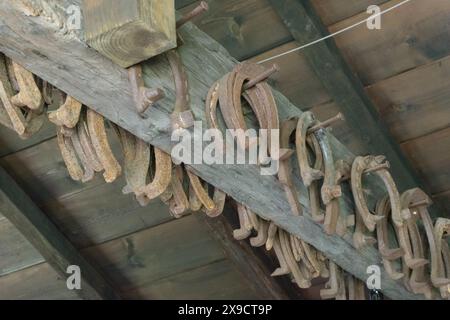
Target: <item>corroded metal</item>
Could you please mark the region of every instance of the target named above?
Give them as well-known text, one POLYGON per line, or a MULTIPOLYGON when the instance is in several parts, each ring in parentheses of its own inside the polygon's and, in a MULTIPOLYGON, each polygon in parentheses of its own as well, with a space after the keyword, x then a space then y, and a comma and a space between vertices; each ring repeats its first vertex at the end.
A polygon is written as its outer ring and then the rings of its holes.
POLYGON ((397 260, 403 257, 405 253, 404 249, 400 247, 396 247, 392 248, 391 245, 397 239, 390 239, 389 236, 390 232, 389 225, 389 218, 391 213, 391 209, 388 197, 385 197, 377 203, 376 210, 376 214, 387 218, 377 221, 377 233, 378 249, 382 257, 384 267, 390 278, 394 280, 398 280, 404 277, 406 275, 400 270, 395 270, 401 268, 400 261, 397 260))
POLYGON ((172 129, 174 130, 182 128, 186 129, 194 125, 194 117, 190 109, 189 104, 189 96, 187 75, 186 75, 180 56, 176 50, 171 50, 166 52, 166 56, 169 62, 172 72, 175 84, 175 89, 176 97, 175 106, 171 116, 172 124, 172 129))
MULTIPOLYGON (((155 165, 155 170, 152 181, 148 184, 137 190, 136 193, 137 199, 143 204, 147 204, 151 200, 163 195, 166 191, 171 183, 172 179, 172 161, 171 156, 160 149, 154 146, 152 149, 154 153, 155 165)), ((171 189, 165 194, 165 198, 171 198, 173 195, 173 190, 171 189)))
POLYGON ((116 159, 113 153, 109 144, 104 122, 104 118, 99 114, 91 109, 87 109, 87 123, 89 132, 94 149, 97 156, 104 169, 103 175, 106 182, 110 183, 116 180, 120 175, 122 170, 120 165, 116 159))
MULTIPOLYGON (((364 224, 369 231, 374 231, 376 226, 377 221, 384 219, 385 217, 373 215, 367 206, 362 185, 362 176, 364 171, 373 166, 378 165, 383 162, 385 158, 382 156, 377 157, 373 156, 368 156, 366 157, 356 157, 352 165, 351 178, 352 193, 353 193, 355 203, 357 210, 357 215, 360 216, 364 224)), ((398 216, 400 212, 400 202, 394 202, 395 206, 393 211, 393 216, 397 224, 402 224, 402 220, 398 216)), ((397 189, 390 189, 392 194, 397 189)), ((398 192, 396 198, 399 198, 398 192)))
POLYGON ((115 126, 122 148, 124 156, 124 169, 125 179, 127 183, 122 192, 125 194, 133 193, 138 194, 139 190, 145 187, 150 163, 150 146, 144 141, 125 130, 117 126, 115 126))
POLYGON ((82 104, 71 96, 67 95, 66 99, 63 105, 56 110, 48 113, 48 117, 51 122, 58 126, 64 126, 68 128, 74 128, 77 124, 79 122, 80 116, 82 109, 82 104))
POLYGON ((330 274, 328 282, 325 284, 325 288, 321 290, 320 291, 320 295, 322 299, 334 299, 339 293, 340 277, 341 277, 340 273, 340 269, 333 261, 329 260, 329 268, 330 274))
POLYGON ((142 66, 139 64, 128 68, 128 77, 130 84, 133 97, 136 109, 141 116, 148 108, 158 101, 164 98, 165 96, 164 92, 158 88, 151 89, 145 87, 145 85, 142 74, 142 66))
POLYGON ((324 180, 321 189, 321 198, 326 207, 324 226, 325 232, 328 234, 335 234, 340 214, 339 199, 342 195, 341 187, 336 178, 336 174, 335 163, 329 141, 328 134, 324 129, 321 129, 314 133, 318 141, 322 151, 324 167, 324 180))
POLYGON ((75 150, 71 140, 62 133, 61 127, 57 127, 56 134, 57 132, 57 140, 60 151, 64 162, 71 178, 76 181, 81 181, 84 176, 83 170, 79 164, 75 150))
POLYGON ((4 109, 10 120, 11 124, 11 128, 15 130, 22 139, 27 139, 40 130, 43 125, 46 118, 42 96, 36 92, 34 87, 37 87, 32 74, 11 61, 4 56, 0 54, 0 106, 4 109), (19 73, 16 75, 17 70, 23 71, 26 75, 19 73), (20 79, 21 79, 20 86, 16 76, 20 79), (22 93, 19 98, 20 91, 22 93), (30 105, 34 109, 29 108, 30 105), (14 100, 17 104, 13 103, 14 100))
POLYGON ((234 230, 233 233, 233 237, 237 240, 242 240, 248 238, 251 234, 252 227, 248 217, 247 208, 243 205, 238 203, 237 208, 239 220, 240 227, 239 228, 234 230))

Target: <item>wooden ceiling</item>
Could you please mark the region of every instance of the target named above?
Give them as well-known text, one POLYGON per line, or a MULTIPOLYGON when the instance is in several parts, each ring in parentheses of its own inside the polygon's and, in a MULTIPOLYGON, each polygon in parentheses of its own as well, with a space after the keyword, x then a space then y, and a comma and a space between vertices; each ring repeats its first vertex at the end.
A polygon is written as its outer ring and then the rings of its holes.
MULTIPOLYGON (((166 298, 193 299, 212 298, 247 299, 268 297, 253 288, 246 275, 238 268, 208 227, 193 215, 174 221, 163 205, 157 201, 147 208, 141 208, 131 197, 120 194, 123 183, 106 184, 99 178, 90 183, 83 185, 70 180, 56 146, 54 127, 49 123, 39 134, 27 141, 22 141, 4 127, 0 129, 0 165, 7 170, 36 203, 87 258, 95 263, 103 273, 126 298, 166 298)), ((350 67, 362 82, 393 137, 416 170, 442 211, 441 215, 450 215, 450 23, 450 4, 447 0, 414 1, 382 17, 382 30, 376 31, 361 27, 340 35, 335 40, 350 67)), ((196 22, 200 28, 224 45, 236 59, 258 61, 296 46, 291 35, 267 0, 209 0, 210 11, 196 22)), ((64 283, 39 254, 7 220, 0 216, 0 299, 77 298, 74 294, 66 290, 64 283)), ((340 110, 309 66, 301 51, 276 60, 282 70, 273 77, 275 87, 304 110, 313 110, 321 120, 328 118, 340 110)), ((330 31, 336 31, 366 17, 364 12, 368 5, 375 4, 389 7, 400 1, 377 0, 311 0, 321 18, 330 31)), ((363 138, 351 134, 346 124, 342 123, 334 129, 334 134, 355 153, 364 153, 363 138)), ((183 12, 189 10, 197 1, 176 1, 183 12)), ((317 297, 314 293, 304 293, 304 296, 317 297)))

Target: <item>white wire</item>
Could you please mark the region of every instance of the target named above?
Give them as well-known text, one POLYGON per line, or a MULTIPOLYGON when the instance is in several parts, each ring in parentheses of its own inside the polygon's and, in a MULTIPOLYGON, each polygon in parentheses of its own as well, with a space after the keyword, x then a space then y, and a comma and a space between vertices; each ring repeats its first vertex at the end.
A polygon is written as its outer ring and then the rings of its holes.
POLYGON ((276 59, 294 52, 299 51, 303 49, 335 36, 354 28, 362 24, 373 20, 378 17, 403 5, 411 1, 412 0, 405 0, 397 4, 374 15, 373 15, 366 19, 358 22, 352 25, 319 39, 313 41, 307 44, 291 49, 287 51, 265 59, 256 63, 260 64, 276 59))

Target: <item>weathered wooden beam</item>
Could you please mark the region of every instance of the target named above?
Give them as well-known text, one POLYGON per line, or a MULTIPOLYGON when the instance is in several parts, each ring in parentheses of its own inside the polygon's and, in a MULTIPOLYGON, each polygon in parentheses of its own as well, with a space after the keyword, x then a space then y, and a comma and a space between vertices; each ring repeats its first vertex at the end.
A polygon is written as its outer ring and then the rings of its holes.
MULTIPOLYGON (((394 178, 401 190, 405 190, 419 186, 424 187, 407 159, 403 154, 398 144, 391 136, 387 128, 367 94, 361 82, 351 70, 340 52, 333 39, 329 39, 306 48, 302 51, 310 65, 329 93, 346 117, 346 123, 351 129, 354 134, 362 140, 368 153, 385 155, 390 162, 394 178)), ((314 10, 310 0, 270 0, 271 4, 282 19, 296 41, 301 45, 309 43, 330 34, 314 10)))
MULTIPOLYGON (((20 3, 9 1, 0 3, 0 51, 23 65, 31 71, 69 94, 145 141, 169 153, 173 144, 171 140, 171 126, 169 113, 173 108, 175 98, 173 80, 167 60, 158 57, 145 63, 143 67, 146 84, 150 87, 161 87, 165 92, 167 98, 148 110, 144 119, 137 115, 127 77, 127 72, 86 46, 74 37, 65 37, 58 32, 58 25, 51 24, 42 16, 33 17, 24 15, 20 3)), ((284 229, 316 247, 345 270, 363 280, 367 278, 366 270, 369 265, 382 264, 377 249, 369 247, 357 252, 348 240, 337 236, 328 236, 321 227, 306 216, 300 217, 292 215, 282 187, 275 177, 261 176, 259 167, 247 165, 202 165, 193 165, 194 171, 204 180, 224 191, 237 201, 244 204, 266 219, 271 220, 284 229)), ((210 86, 225 73, 232 69, 236 62, 219 44, 191 24, 187 24, 180 31, 185 44, 178 50, 185 64, 190 84, 191 105, 196 118, 204 121, 204 99, 210 86)), ((388 296, 394 299, 419 299, 422 297, 408 292, 401 283, 392 280, 382 271, 382 290, 388 296)), ((274 91, 275 98, 278 105, 281 120, 301 115, 301 111, 279 93, 274 91)), ((333 148, 336 158, 350 161, 355 157, 335 139, 331 138, 333 148)), ((308 213, 308 204, 304 187, 299 196, 308 213)), ((383 190, 372 183, 373 193, 383 190)), ((80 0, 72 0, 74 4, 80 0)))
POLYGON ((81 271, 81 290, 74 290, 80 297, 86 299, 120 299, 120 297, 111 286, 95 268, 81 256, 74 246, 70 243, 58 229, 10 176, 0 166, 0 213, 10 221, 25 237, 55 270, 64 279, 70 275, 66 273, 68 266, 73 265, 79 266, 81 271))
POLYGON ((119 65, 126 68, 176 47, 175 13, 174 0, 83 0, 83 12, 86 42, 92 47, 119 65))

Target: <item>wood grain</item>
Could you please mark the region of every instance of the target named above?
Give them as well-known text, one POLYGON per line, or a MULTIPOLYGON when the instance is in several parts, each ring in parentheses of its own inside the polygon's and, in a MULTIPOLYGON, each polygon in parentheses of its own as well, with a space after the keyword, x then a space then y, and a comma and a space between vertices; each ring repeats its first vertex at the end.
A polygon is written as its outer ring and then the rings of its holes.
POLYGON ((449 106, 450 96, 450 56, 377 83, 367 88, 368 93, 374 101, 377 108, 381 116, 388 126, 392 134, 396 139, 400 143, 420 137, 440 130, 450 126, 450 110, 449 106))
MULTIPOLYGON (((447 21, 450 13, 450 3, 445 0, 436 0, 434 1, 412 1, 389 13, 382 17, 382 28, 378 30, 370 30, 363 25, 336 37, 336 42, 343 55, 352 66, 354 71, 365 85, 369 85, 417 67, 442 58, 450 54, 450 26, 447 21)), ((330 26, 330 33, 351 25, 368 17, 367 13, 363 13, 330 26)), ((393 0, 381 5, 382 10, 401 2, 401 0, 393 0)))
POLYGON ((68 290, 66 286, 66 280, 60 277, 52 268, 48 263, 42 263, 18 272, 16 272, 0 278, 0 299, 5 300, 76 300, 80 299, 76 292, 68 290))
POLYGON ((32 201, 26 194, 4 170, 0 167, 0 210, 5 217, 13 224, 47 261, 61 277, 67 277, 66 271, 69 265, 77 265, 84 271, 81 275, 84 285, 82 289, 76 292, 79 296, 85 299, 119 299, 120 297, 114 289, 90 263, 86 261, 50 220, 32 201))
MULTIPOLYGON (((167 98, 156 107, 149 110, 147 119, 141 119, 134 111, 125 71, 118 68, 91 50, 82 46, 78 42, 67 39, 63 42, 51 26, 39 17, 23 17, 14 3, 4 3, 0 3, 0 12, 4 18, 1 26, 4 32, 0 34, 0 49, 8 55, 12 56, 35 73, 66 91, 79 100, 148 142, 168 151, 171 145, 169 136, 170 120, 167 112, 172 109, 174 96, 172 82, 167 63, 158 59, 149 62, 144 68, 147 84, 158 85, 166 91, 167 98), (17 54, 18 50, 29 53, 26 58, 17 54), (16 24, 20 20, 20 29, 16 24)), ((285 199, 283 190, 273 177, 261 176, 258 168, 251 166, 216 166, 196 165, 192 168, 200 177, 229 194, 238 201, 248 206, 264 218, 272 220, 288 231, 300 237, 320 250, 345 269, 362 279, 366 278, 366 267, 379 261, 378 253, 372 247, 359 253, 346 241, 338 237, 328 237, 321 228, 306 217, 296 217, 286 214, 290 209, 285 199), (240 185, 239 191, 235 186, 240 185)), ((221 46, 191 25, 186 25, 181 32, 185 42, 179 51, 186 64, 188 76, 191 81, 191 92, 193 110, 196 116, 202 115, 202 99, 210 85, 233 66, 235 62, 221 46)), ((419 298, 409 293, 400 285, 384 277, 382 285, 386 294, 392 297, 419 298)), ((280 111, 280 118, 284 119, 300 114, 299 110, 278 93, 274 92, 280 111)), ((341 144, 332 139, 336 157, 352 157, 341 144)))

